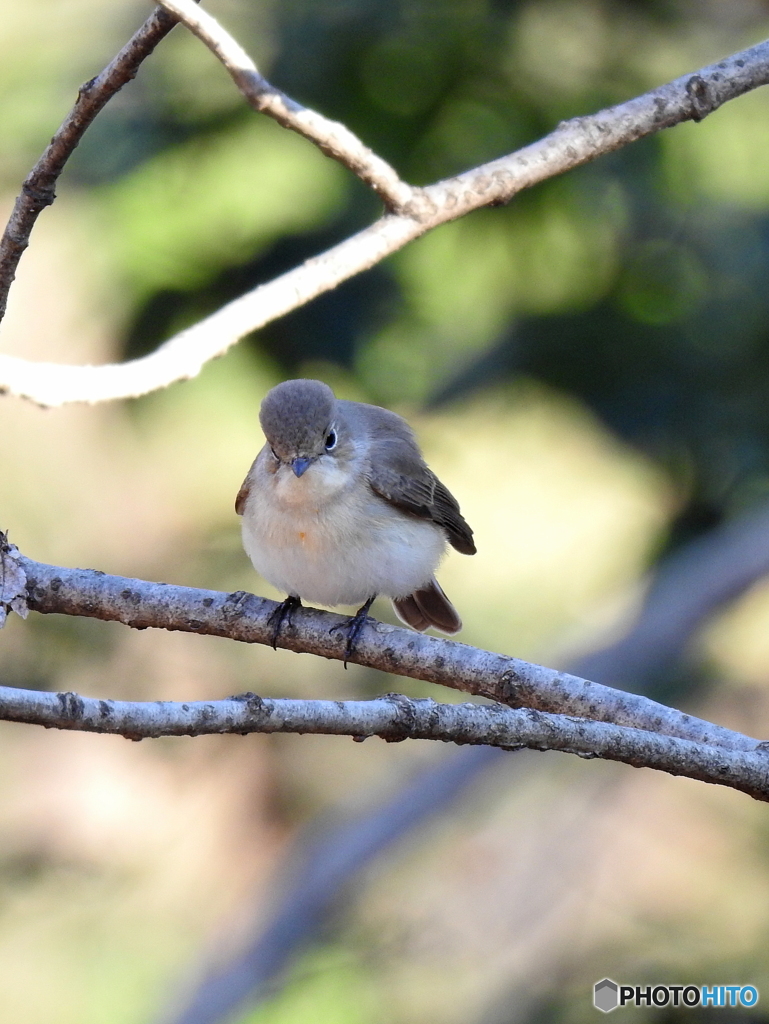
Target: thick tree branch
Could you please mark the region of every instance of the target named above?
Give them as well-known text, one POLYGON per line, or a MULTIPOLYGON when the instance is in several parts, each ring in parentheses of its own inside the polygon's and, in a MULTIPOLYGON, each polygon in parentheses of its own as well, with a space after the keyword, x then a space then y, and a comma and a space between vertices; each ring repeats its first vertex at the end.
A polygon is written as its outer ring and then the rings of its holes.
MULTIPOLYGON (((390 673, 435 682, 516 708, 523 707, 626 726, 735 751, 755 751, 758 741, 634 694, 623 692, 561 672, 440 638, 422 635, 381 622, 364 627, 351 661, 390 673)), ((96 571, 49 566, 21 556, 7 543, 2 550, 3 573, 9 578, 20 567, 26 577, 26 597, 30 610, 46 613, 61 613, 118 621, 135 628, 151 627, 221 636, 244 642, 271 644, 273 631, 269 620, 276 603, 242 592, 228 594, 107 575, 96 571)), ((340 615, 301 607, 281 634, 279 646, 341 661, 345 656, 345 639, 331 628, 345 621, 340 615)))
POLYGON ((341 162, 375 190, 391 210, 413 214, 418 207, 421 190, 402 181, 392 167, 367 147, 345 126, 299 104, 274 87, 260 74, 251 58, 211 15, 196 6, 194 0, 160 0, 163 7, 181 21, 219 58, 250 105, 316 144, 327 155, 341 162))
POLYGON ((0 321, 5 314, 8 295, 19 261, 29 242, 30 235, 38 216, 55 198, 55 185, 67 161, 79 143, 84 133, 104 106, 123 86, 134 78, 141 63, 176 24, 177 17, 158 7, 104 70, 81 87, 75 105, 24 182, 0 243, 0 321))
POLYGON ((419 209, 407 214, 391 214, 319 256, 230 303, 212 315, 170 339, 150 355, 122 364, 77 367, 33 362, 5 355, 0 356, 0 390, 47 406, 135 397, 197 375, 207 362, 227 351, 239 339, 374 265, 433 228, 479 208, 508 201, 518 192, 658 131, 687 120, 698 121, 729 100, 769 82, 769 42, 764 42, 620 105, 563 123, 546 137, 510 155, 421 190, 419 209))
POLYGON ((393 694, 367 701, 335 701, 262 698, 251 693, 224 700, 204 702, 126 702, 83 697, 73 693, 51 693, 0 686, 0 719, 49 727, 121 735, 131 739, 217 734, 284 733, 343 735, 362 740, 376 735, 390 742, 420 739, 517 749, 558 750, 584 757, 609 759, 738 789, 757 799, 769 801, 769 750, 753 741, 753 751, 730 750, 637 729, 528 709, 509 709, 499 705, 445 704, 393 694))

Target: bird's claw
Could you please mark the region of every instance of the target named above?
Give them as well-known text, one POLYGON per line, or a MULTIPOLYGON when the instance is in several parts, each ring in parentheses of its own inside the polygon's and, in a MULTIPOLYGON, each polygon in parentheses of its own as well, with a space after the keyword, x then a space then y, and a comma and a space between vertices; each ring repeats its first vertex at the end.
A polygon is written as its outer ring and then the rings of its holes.
POLYGON ((277 644, 283 624, 287 619, 290 628, 292 624, 292 618, 293 614, 297 608, 301 607, 301 599, 297 597, 289 595, 284 601, 279 604, 271 614, 268 620, 268 625, 272 626, 272 633, 271 644, 276 651, 277 649, 277 644))
POLYGON ((358 611, 345 622, 332 627, 330 633, 347 631, 347 640, 343 662, 344 668, 347 669, 348 661, 353 655, 358 637, 367 621, 375 621, 368 612, 375 598, 371 596, 358 611))

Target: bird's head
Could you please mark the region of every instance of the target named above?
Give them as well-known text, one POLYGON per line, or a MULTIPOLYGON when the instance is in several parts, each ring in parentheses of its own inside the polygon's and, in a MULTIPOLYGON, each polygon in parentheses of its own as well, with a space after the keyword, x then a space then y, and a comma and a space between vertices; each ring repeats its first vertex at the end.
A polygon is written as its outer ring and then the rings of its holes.
POLYGON ((260 412, 260 421, 266 438, 276 462, 290 466, 296 477, 301 477, 309 467, 320 460, 336 463, 351 456, 352 445, 339 414, 338 404, 331 388, 319 381, 307 379, 297 379, 283 382, 272 389, 263 400, 260 412))

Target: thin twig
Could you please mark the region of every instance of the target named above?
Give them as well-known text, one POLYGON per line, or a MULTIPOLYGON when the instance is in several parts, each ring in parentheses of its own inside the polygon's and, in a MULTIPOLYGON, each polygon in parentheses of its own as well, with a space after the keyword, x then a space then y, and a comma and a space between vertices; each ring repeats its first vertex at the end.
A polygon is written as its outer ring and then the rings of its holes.
POLYGON ((104 106, 123 86, 134 78, 141 63, 177 23, 176 17, 158 7, 104 70, 97 76, 81 86, 75 105, 24 182, 0 243, 0 321, 5 314, 8 296, 21 257, 28 245, 30 235, 38 216, 55 198, 55 185, 67 161, 79 143, 84 133, 104 106))
POLYGON ((420 739, 515 749, 558 750, 584 757, 614 760, 737 789, 757 799, 769 801, 769 752, 753 740, 753 751, 730 750, 632 728, 527 709, 509 709, 499 705, 445 704, 393 694, 367 701, 335 701, 262 698, 252 693, 224 700, 187 702, 126 702, 83 697, 73 693, 53 693, 0 687, 0 719, 55 728, 119 735, 135 740, 165 736, 195 736, 215 734, 289 733, 351 736, 359 741, 376 735, 390 742, 420 739))
POLYGON ((206 363, 225 352, 241 338, 365 270, 432 229, 482 207, 508 201, 519 192, 670 126, 689 120, 699 121, 724 103, 769 82, 769 42, 764 42, 617 106, 563 123, 546 137, 510 155, 422 189, 418 214, 387 215, 351 238, 268 283, 260 286, 169 340, 148 356, 121 364, 77 366, 33 362, 5 355, 0 356, 0 391, 27 398, 47 407, 74 402, 99 402, 142 395, 198 374, 206 363))
MULTIPOLYGON (((394 674, 434 682, 516 708, 523 707, 632 727, 734 751, 754 751, 758 741, 637 695, 619 691, 565 673, 448 640, 424 635, 379 622, 365 625, 350 661, 394 674)), ((29 609, 44 613, 59 613, 118 621, 135 628, 151 627, 227 637, 241 642, 271 644, 274 635, 270 617, 277 606, 272 601, 242 592, 229 594, 107 575, 97 571, 48 566, 19 555, 15 548, 6 544, 0 553, 6 566, 21 568, 26 576, 26 593, 29 609)), ((343 633, 332 629, 346 621, 343 617, 311 608, 299 608, 279 637, 279 647, 333 659, 344 660, 346 644, 343 633)))
POLYGON ((421 190, 402 181, 390 165, 366 146, 347 127, 297 103, 272 85, 261 75, 253 61, 236 40, 209 14, 195 5, 194 0, 160 0, 161 5, 187 26, 221 61, 248 102, 257 110, 266 114, 283 126, 296 132, 314 143, 327 155, 341 162, 377 192, 391 211, 413 214, 418 207, 421 190))

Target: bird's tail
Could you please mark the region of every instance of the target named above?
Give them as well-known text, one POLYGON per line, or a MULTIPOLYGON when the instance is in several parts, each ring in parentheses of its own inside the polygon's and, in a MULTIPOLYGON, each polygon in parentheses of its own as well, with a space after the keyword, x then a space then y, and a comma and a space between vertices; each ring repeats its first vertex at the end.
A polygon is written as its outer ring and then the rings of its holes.
POLYGON ((455 634, 461 630, 462 622, 456 610, 436 580, 432 578, 426 586, 403 598, 393 599, 393 606, 397 615, 404 623, 421 632, 432 626, 447 634, 455 634))

